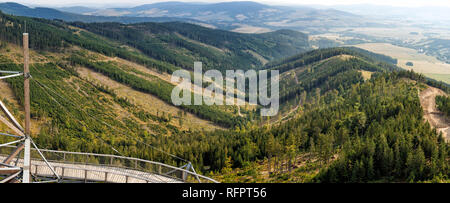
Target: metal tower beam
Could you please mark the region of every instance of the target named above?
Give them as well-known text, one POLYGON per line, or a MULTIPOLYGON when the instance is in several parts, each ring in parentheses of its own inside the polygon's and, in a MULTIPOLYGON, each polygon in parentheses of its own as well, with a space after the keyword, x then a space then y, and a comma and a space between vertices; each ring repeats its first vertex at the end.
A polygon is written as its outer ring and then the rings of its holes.
POLYGON ((6 107, 3 103, 3 102, 0 101, 0 108, 11 122, 13 123, 16 128, 17 128, 22 132, 24 131, 22 127, 13 116, 6 107))
POLYGON ((0 114, 0 122, 2 122, 6 125, 16 133, 20 136, 23 137, 25 137, 25 135, 22 130, 18 129, 15 125, 11 123, 6 119, 2 116, 0 114))
POLYGON ((3 162, 5 164, 9 164, 18 154, 19 156, 19 154, 24 148, 25 147, 23 143, 18 146, 17 147, 3 162))

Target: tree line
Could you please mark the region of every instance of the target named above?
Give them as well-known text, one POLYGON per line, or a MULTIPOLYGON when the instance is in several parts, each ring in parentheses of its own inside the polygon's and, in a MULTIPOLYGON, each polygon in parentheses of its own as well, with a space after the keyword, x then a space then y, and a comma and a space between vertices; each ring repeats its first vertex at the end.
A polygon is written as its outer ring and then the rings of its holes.
POLYGON ((444 96, 436 96, 436 105, 439 110, 442 111, 445 115, 450 116, 450 97, 444 96))

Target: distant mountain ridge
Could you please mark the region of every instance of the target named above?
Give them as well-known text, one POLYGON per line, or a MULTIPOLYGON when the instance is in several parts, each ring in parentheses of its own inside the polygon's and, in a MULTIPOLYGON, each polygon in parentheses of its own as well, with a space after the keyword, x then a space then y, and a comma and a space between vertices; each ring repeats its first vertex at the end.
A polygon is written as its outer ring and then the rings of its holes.
MULTIPOLYGON (((179 17, 199 20, 223 29, 232 30, 240 28, 247 28, 258 27, 273 30, 282 28, 303 30, 307 27, 316 27, 348 25, 360 25, 360 17, 353 14, 332 9, 317 9, 306 7, 271 6, 259 3, 248 1, 242 1, 238 2, 227 2, 207 4, 203 3, 168 2, 147 4, 131 8, 120 8, 100 9, 94 12, 79 12, 83 14, 109 16, 148 17, 179 17)), ((246 31, 251 33, 251 30, 246 31)))
POLYGON ((168 22, 177 21, 193 23, 212 28, 216 28, 244 33, 259 33, 268 32, 281 29, 291 29, 304 32, 315 33, 322 32, 333 28, 340 27, 376 26, 378 23, 369 19, 343 11, 332 9, 320 9, 305 7, 272 6, 249 1, 240 1, 242 2, 205 3, 166 2, 142 5, 130 8, 114 8, 100 9, 83 6, 56 8, 43 8, 41 7, 31 8, 15 3, 0 3, 0 9, 5 13, 22 16, 52 19, 58 19, 70 22, 78 21, 87 23, 92 22, 111 22, 130 23, 153 22, 168 22))
MULTIPOLYGON (((69 22, 73 22, 77 21, 89 23, 92 22, 111 22, 130 23, 153 22, 166 22, 179 21, 195 23, 199 23, 201 22, 191 19, 185 19, 173 17, 137 17, 115 16, 105 16, 85 15, 76 13, 72 13, 51 8, 40 7, 32 8, 16 3, 10 2, 5 3, 0 3, 0 10, 4 13, 19 16, 31 17, 48 19, 52 20, 54 19, 63 20, 69 22)), ((82 11, 95 10, 84 7, 72 7, 72 9, 68 9, 73 12, 78 11, 82 11)))
POLYGON ((74 6, 70 7, 64 7, 56 9, 64 12, 75 13, 82 13, 93 12, 97 10, 98 9, 92 8, 91 8, 83 6, 74 6))

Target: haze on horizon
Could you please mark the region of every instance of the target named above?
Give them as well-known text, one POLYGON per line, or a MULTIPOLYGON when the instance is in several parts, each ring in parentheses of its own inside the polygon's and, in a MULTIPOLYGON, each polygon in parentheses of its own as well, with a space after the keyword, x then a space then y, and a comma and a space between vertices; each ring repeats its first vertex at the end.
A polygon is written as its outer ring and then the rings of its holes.
MULTIPOLYGON (((421 0, 375 0, 377 1, 371 0, 302 0, 302 2, 298 2, 298 0, 253 0, 251 1, 272 5, 321 5, 325 6, 342 5, 348 5, 367 4, 400 7, 450 7, 450 1, 446 0, 429 0, 425 1, 421 0)), ((54 7, 77 6, 105 7, 112 7, 116 6, 127 7, 131 7, 145 4, 149 4, 161 2, 167 2, 171 0, 107 0, 94 3, 90 0, 66 0, 62 2, 59 0, 2 0, 1 2, 14 2, 30 6, 49 6, 54 7)), ((187 2, 216 3, 221 2, 244 1, 242 0, 176 0, 174 1, 187 2)))

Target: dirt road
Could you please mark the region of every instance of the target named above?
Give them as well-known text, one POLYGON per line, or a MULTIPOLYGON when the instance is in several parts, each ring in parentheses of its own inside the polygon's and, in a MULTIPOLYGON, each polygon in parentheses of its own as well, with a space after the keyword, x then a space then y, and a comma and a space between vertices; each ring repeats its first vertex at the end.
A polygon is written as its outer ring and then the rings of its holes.
POLYGON ((427 121, 440 132, 442 132, 444 137, 447 141, 447 142, 450 141, 450 119, 448 118, 441 112, 436 108, 435 97, 439 95, 447 95, 441 90, 436 88, 430 87, 427 88, 427 89, 421 92, 420 92, 419 96, 422 107, 424 111, 424 116, 427 121))

